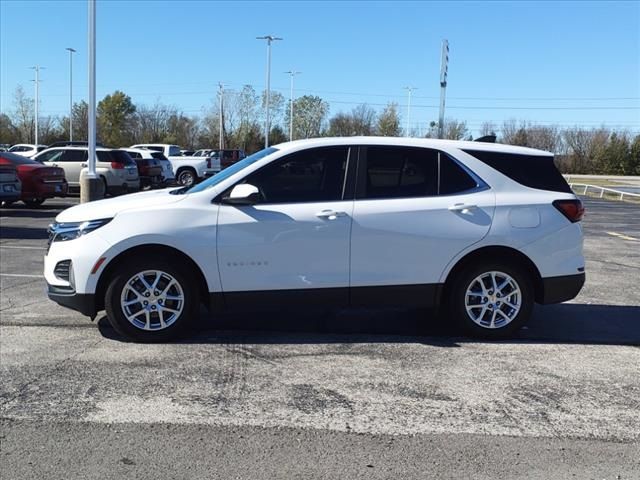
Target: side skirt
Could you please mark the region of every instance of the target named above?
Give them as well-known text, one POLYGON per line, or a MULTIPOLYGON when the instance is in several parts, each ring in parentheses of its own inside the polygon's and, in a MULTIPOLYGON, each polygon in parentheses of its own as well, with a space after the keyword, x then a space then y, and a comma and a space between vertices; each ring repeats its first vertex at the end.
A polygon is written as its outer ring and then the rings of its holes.
POLYGON ((357 307, 390 307, 427 308, 434 307, 440 304, 443 288, 443 284, 421 284, 417 285, 406 285, 308 289, 228 292, 210 292, 209 298, 211 312, 234 311, 272 311, 301 308, 308 308, 315 309, 357 307))

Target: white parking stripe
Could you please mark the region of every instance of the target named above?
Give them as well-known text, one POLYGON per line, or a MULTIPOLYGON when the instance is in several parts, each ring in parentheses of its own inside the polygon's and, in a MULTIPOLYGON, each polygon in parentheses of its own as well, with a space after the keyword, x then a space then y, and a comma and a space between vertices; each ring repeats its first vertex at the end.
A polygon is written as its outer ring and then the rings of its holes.
POLYGON ((44 278, 44 276, 42 275, 19 274, 2 273, 0 273, 0 276, 14 277, 29 278, 44 278))
POLYGON ((26 246, 22 246, 4 245, 0 244, 0 248, 15 249, 25 249, 40 250, 44 250, 47 248, 45 247, 38 247, 26 246))

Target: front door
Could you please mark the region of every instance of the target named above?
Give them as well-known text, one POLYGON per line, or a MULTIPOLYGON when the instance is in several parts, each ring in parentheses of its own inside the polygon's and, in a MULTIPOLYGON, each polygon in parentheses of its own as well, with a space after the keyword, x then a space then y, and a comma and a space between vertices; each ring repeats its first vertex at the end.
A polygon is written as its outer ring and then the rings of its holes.
POLYGON ((348 146, 310 149, 292 154, 273 162, 250 175, 241 182, 258 187, 261 199, 255 204, 244 206, 222 204, 219 209, 217 239, 218 263, 225 300, 229 306, 264 307, 270 303, 277 308, 311 301, 348 304, 349 268, 349 242, 352 219, 353 200, 345 190, 350 152, 348 146))

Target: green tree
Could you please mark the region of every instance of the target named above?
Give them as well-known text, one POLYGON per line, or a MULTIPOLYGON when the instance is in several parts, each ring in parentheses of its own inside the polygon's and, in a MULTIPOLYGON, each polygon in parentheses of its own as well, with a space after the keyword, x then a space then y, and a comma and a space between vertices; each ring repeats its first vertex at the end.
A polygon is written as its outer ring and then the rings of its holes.
POLYGON ((294 102, 294 138, 298 139, 319 137, 322 135, 329 110, 329 104, 321 98, 317 96, 306 95, 298 98, 294 102))
POLYGON ((378 117, 376 125, 376 131, 377 135, 395 137, 401 136, 400 118, 399 116, 397 102, 387 104, 387 105, 378 117))
POLYGON ((11 145, 20 142, 20 138, 19 133, 13 124, 10 117, 5 114, 0 114, 0 143, 5 144, 11 145))
POLYGON ((130 145, 133 140, 133 121, 136 108, 129 96, 120 91, 115 91, 114 93, 106 96, 98 104, 98 119, 99 137, 106 146, 119 147, 130 145))
POLYGON ((640 135, 636 135, 631 145, 629 158, 628 175, 640 175, 640 135))

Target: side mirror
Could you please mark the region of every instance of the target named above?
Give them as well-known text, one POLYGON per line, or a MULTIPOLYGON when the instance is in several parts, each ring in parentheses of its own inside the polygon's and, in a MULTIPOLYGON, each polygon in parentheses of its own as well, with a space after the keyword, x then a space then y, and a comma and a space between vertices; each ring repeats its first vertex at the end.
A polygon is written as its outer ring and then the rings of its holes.
POLYGON ((258 188, 249 184, 241 184, 235 186, 227 197, 223 198, 223 203, 233 205, 252 205, 256 203, 260 200, 260 196, 258 188))

